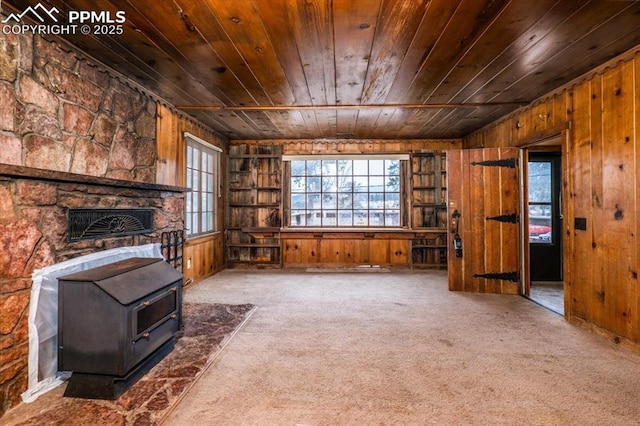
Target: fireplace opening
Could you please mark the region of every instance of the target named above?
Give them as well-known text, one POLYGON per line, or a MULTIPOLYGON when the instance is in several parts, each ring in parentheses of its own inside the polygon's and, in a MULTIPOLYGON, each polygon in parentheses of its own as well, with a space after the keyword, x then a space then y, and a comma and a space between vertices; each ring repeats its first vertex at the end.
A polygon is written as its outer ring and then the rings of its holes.
POLYGON ((135 320, 137 338, 145 333, 152 330, 154 325, 159 324, 162 322, 161 320, 169 318, 177 309, 177 295, 176 291, 169 291, 167 294, 159 296, 157 300, 150 301, 149 304, 143 306, 136 311, 136 316, 135 320))

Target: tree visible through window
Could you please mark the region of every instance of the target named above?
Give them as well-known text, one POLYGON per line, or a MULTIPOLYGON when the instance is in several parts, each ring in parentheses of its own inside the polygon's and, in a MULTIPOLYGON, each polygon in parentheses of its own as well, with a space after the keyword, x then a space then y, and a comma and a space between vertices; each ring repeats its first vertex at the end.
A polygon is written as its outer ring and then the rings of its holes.
POLYGON ((400 227, 400 159, 305 159, 307 160, 291 160, 290 205, 289 227, 400 227))
POLYGON ((187 236, 198 236, 216 231, 216 209, 218 192, 219 152, 212 146, 201 142, 188 135, 186 141, 187 148, 186 157, 186 186, 192 190, 186 193, 186 228, 187 236))

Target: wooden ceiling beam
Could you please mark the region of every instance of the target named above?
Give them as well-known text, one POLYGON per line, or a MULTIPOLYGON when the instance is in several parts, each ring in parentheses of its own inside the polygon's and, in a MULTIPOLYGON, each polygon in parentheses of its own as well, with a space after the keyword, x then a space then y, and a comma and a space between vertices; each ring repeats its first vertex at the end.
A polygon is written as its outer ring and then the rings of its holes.
POLYGON ((469 102, 467 103, 438 103, 416 104, 376 104, 354 105, 264 105, 242 106, 206 105, 179 105, 175 107, 181 110, 200 110, 223 111, 272 111, 305 110, 351 110, 394 109, 428 109, 459 108, 493 107, 500 106, 515 106, 519 107, 528 105, 531 102, 493 102, 479 103, 469 102))

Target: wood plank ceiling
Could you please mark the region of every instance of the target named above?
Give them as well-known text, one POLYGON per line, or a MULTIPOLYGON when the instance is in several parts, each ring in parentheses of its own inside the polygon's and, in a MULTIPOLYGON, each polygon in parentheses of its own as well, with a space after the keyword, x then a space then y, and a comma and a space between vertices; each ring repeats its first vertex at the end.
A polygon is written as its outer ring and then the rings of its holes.
MULTIPOLYGON (((40 0, 44 5, 57 7, 62 10, 126 11, 124 35, 67 36, 69 41, 93 57, 109 65, 231 139, 368 138, 458 138, 468 134, 639 44, 640 40, 640 2, 604 0, 162 0, 40 0)), ((20 10, 39 2, 11 0, 11 9, 20 10)))

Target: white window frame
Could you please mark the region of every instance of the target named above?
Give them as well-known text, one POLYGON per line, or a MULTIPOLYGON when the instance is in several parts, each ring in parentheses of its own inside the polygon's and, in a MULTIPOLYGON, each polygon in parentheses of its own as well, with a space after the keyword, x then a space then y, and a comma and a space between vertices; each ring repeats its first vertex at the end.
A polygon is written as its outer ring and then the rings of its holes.
POLYGON ((185 186, 192 190, 185 194, 185 228, 187 238, 194 238, 212 234, 218 232, 218 200, 221 196, 220 183, 221 170, 220 165, 221 149, 206 141, 186 131, 184 135, 185 147, 185 186))
MULTIPOLYGON (((406 169, 410 156, 406 154, 387 154, 371 155, 361 154, 359 155, 284 155, 281 159, 285 162, 287 171, 286 186, 286 210, 285 219, 287 228, 303 230, 308 229, 369 229, 397 229, 406 227, 405 202, 402 197, 405 180, 402 170, 406 169), (301 225, 293 221, 293 215, 296 210, 293 205, 293 195, 319 195, 313 191, 296 191, 293 187, 291 161, 314 161, 316 160, 400 160, 400 165, 398 173, 399 186, 398 193, 399 198, 398 213, 398 222, 394 224, 386 224, 386 210, 392 211, 397 210, 392 208, 373 209, 369 206, 365 209, 367 213, 367 224, 358 224, 355 217, 352 217, 350 224, 340 224, 340 217, 335 218, 335 223, 331 223, 335 212, 340 213, 339 207, 326 209, 322 207, 312 210, 316 212, 320 210, 322 218, 321 224, 309 224, 306 218, 301 225), (371 224, 371 211, 384 211, 384 224, 371 224), (327 210, 327 219, 326 224, 324 218, 324 210, 327 210)), ((342 211, 351 211, 353 216, 358 209, 353 207, 342 211)), ((353 195, 359 192, 353 189, 346 192, 353 195)), ((379 192, 367 189, 366 194, 373 194, 379 192)), ((374 176, 368 173, 367 178, 374 176)), ((338 188, 337 194, 341 193, 338 188)))

